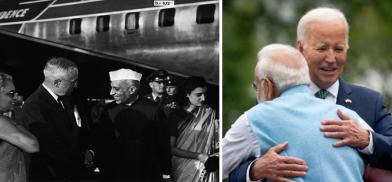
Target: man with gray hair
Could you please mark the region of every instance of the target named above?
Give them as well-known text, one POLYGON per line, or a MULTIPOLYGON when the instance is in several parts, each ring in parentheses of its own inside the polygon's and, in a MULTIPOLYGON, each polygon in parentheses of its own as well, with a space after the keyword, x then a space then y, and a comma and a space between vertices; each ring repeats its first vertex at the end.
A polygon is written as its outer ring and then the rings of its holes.
POLYGON ((97 163, 102 171, 102 179, 110 181, 162 181, 170 178, 171 166, 171 157, 169 137, 163 133, 167 130, 165 124, 165 116, 162 109, 158 105, 144 97, 139 95, 140 82, 142 75, 130 69, 121 69, 109 72, 111 83, 111 89, 110 94, 115 101, 106 105, 97 124, 97 130, 95 131, 97 163))
POLYGON ((79 180, 82 175, 85 171, 85 167, 91 166, 91 161, 84 161, 88 157, 92 161, 92 154, 87 151, 86 141, 84 137, 88 131, 88 124, 81 110, 80 104, 82 102, 72 94, 78 83, 78 69, 75 63, 67 59, 59 57, 55 57, 48 60, 43 71, 45 79, 35 92, 30 95, 25 102, 22 109, 22 119, 27 122, 29 129, 38 139, 41 148, 40 152, 31 155, 30 172, 30 181, 68 181, 79 180))
MULTIPOLYGON (((252 157, 258 157, 267 155, 273 151, 285 156, 288 163, 286 167, 290 167, 298 169, 296 175, 301 177, 294 178, 295 181, 332 181, 336 182, 361 181, 364 169, 364 163, 357 151, 353 148, 347 146, 336 149, 331 145, 338 139, 325 138, 320 130, 320 121, 327 119, 339 119, 343 112, 358 121, 359 125, 367 129, 372 130, 355 112, 331 102, 320 99, 313 96, 309 87, 310 81, 307 63, 301 53, 294 48, 286 45, 274 44, 265 47, 258 53, 258 60, 255 70, 255 87, 258 104, 240 116, 227 133, 223 140, 223 174, 225 178, 240 162, 252 157)), ((277 181, 284 179, 278 176, 268 176, 268 171, 266 176, 252 176, 252 178, 259 179, 264 178, 277 181)), ((277 171, 283 175, 291 173, 288 169, 277 171)), ((263 165, 258 162, 253 165, 263 165)))
MULTIPOLYGON (((313 9, 309 11, 299 20, 297 28, 297 48, 305 58, 308 64, 311 79, 310 86, 311 91, 314 96, 339 104, 355 111, 375 130, 373 131, 368 130, 361 127, 350 117, 342 117, 342 119, 321 121, 320 129, 324 132, 325 137, 338 138, 339 140, 333 143, 334 147, 350 146, 358 150, 361 154, 366 163, 370 163, 370 166, 392 170, 392 118, 389 111, 385 106, 383 96, 377 92, 367 88, 347 83, 340 77, 347 59, 347 55, 349 47, 348 37, 349 31, 349 25, 343 13, 339 9, 321 7, 313 9)), ((254 169, 251 160, 249 160, 236 169, 230 176, 234 181, 246 181, 247 169, 254 172, 263 173, 260 165, 258 170, 254 169)), ((263 158, 264 162, 275 161, 284 157, 274 153, 273 157, 263 158)), ((286 168, 293 173, 287 176, 295 176, 295 169, 286 168)), ((389 176, 392 173, 388 170, 389 176)))

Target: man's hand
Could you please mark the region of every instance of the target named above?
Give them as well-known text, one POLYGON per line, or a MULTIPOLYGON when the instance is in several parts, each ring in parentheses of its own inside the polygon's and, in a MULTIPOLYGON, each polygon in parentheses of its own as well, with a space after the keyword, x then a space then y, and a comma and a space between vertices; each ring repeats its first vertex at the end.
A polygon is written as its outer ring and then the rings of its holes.
POLYGON ((296 177, 305 176, 308 168, 304 160, 294 157, 290 157, 280 156, 279 153, 287 148, 289 142, 284 142, 286 143, 276 145, 268 150, 267 153, 253 163, 250 170, 250 179, 255 181, 261 179, 268 179, 275 182, 288 182, 292 181, 285 177, 296 177))
POLYGON ((339 116, 342 120, 341 121, 337 120, 328 120, 322 121, 322 125, 320 129, 324 132, 324 136, 330 138, 340 138, 341 140, 333 143, 334 148, 335 147, 347 146, 356 147, 362 149, 368 146, 370 141, 369 140, 369 131, 365 129, 360 126, 353 120, 348 116, 343 113, 342 111, 338 110, 338 114, 339 116))

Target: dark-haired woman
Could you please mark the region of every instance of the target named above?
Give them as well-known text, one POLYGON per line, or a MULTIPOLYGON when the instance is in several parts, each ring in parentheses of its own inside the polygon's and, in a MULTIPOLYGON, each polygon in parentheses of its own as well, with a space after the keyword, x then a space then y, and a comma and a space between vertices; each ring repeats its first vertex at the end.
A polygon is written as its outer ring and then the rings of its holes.
POLYGON ((176 121, 172 128, 172 134, 171 139, 173 159, 172 160, 172 166, 173 181, 187 181, 191 182, 198 181, 218 181, 218 147, 219 133, 218 120, 216 120, 216 114, 214 110, 208 106, 204 104, 207 85, 204 79, 199 77, 189 77, 185 83, 185 91, 188 102, 182 109, 172 115, 171 121, 176 121))

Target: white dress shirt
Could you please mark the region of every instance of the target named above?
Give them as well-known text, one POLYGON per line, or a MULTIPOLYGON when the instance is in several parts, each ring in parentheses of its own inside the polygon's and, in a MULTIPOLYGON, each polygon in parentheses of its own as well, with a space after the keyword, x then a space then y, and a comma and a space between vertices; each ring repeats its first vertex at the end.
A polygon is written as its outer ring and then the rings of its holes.
MULTIPOLYGON (((80 116, 77 108, 75 104, 73 107, 73 113, 75 118, 76 124, 78 127, 82 127, 81 118, 80 116)), ((55 100, 56 102, 60 103, 64 109, 64 106, 62 102, 61 101, 59 102, 58 99, 59 96, 57 95, 44 84, 42 84, 42 85, 50 94, 55 100)))
POLYGON ((44 84, 41 85, 50 93, 50 95, 56 100, 54 101, 58 102, 58 96, 50 89, 44 84))

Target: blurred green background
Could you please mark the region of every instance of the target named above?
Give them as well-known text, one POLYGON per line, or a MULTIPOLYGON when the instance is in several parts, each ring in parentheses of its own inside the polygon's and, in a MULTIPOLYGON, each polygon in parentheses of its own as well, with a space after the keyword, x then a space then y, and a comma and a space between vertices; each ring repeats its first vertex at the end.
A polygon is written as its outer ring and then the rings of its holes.
POLYGON ((224 0, 223 5, 223 126, 223 136, 235 120, 245 111, 255 105, 256 101, 254 92, 251 85, 253 81, 253 71, 256 61, 256 54, 262 47, 270 43, 283 43, 295 46, 296 40, 296 29, 297 23, 301 16, 310 9, 322 6, 339 8, 345 15, 350 25, 348 57, 342 77, 346 81, 371 88, 380 92, 384 95, 387 107, 391 109, 392 96, 392 1, 386 0, 378 0, 326 1, 304 0, 224 0))

